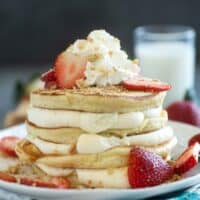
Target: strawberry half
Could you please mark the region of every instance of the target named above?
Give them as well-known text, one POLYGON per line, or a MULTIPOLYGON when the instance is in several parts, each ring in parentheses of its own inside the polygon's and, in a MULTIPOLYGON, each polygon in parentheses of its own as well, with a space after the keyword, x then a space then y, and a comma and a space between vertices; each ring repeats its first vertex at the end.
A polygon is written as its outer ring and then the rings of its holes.
POLYGON ((87 61, 86 59, 80 56, 77 56, 71 53, 66 52, 62 52, 57 58, 55 64, 55 71, 57 79, 58 85, 61 88, 72 88, 76 85, 76 81, 80 79, 84 78, 84 74, 87 61))
POLYGON ((42 74, 41 79, 45 84, 44 85, 45 88, 49 89, 53 88, 54 89, 58 87, 57 84, 57 80, 56 76, 55 71, 54 69, 51 69, 45 73, 42 74))
POLYGON ((54 69, 50 69, 50 70, 42 74, 41 79, 42 81, 47 82, 56 81, 55 69, 54 71, 54 69))
POLYGON ((1 137, 0 144, 0 151, 1 151, 7 155, 12 157, 16 157, 17 156, 15 151, 15 147, 17 143, 20 139, 20 138, 13 136, 6 136, 2 138, 1 137))
POLYGON ((180 174, 186 173, 187 172, 196 165, 197 165, 198 161, 198 158, 200 150, 200 145, 197 143, 195 143, 187 148, 177 159, 175 163, 174 168, 175 173, 180 174))
POLYGON ((166 91, 170 89, 171 89, 171 85, 167 84, 169 83, 164 83, 158 80, 149 79, 140 77, 140 78, 131 79, 129 80, 123 81, 123 85, 126 89, 131 90, 143 91, 156 92, 166 91))
POLYGON ((137 147, 133 147, 131 151, 130 150, 129 161, 128 174, 129 184, 130 184, 132 188, 139 188, 153 186, 158 185, 170 179, 173 175, 173 168, 165 161, 159 156, 149 151, 142 148, 137 147))

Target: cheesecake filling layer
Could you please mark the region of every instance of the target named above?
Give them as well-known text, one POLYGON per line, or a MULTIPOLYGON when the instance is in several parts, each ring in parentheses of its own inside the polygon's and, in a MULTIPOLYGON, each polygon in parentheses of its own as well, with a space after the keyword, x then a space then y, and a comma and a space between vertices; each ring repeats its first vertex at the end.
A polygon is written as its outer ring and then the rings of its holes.
POLYGON ((127 129, 136 128, 140 126, 145 118, 161 117, 160 116, 162 109, 161 107, 149 109, 145 111, 141 112, 137 112, 123 113, 122 114, 116 113, 95 113, 83 112, 64 110, 54 110, 38 108, 34 107, 30 107, 28 110, 28 120, 39 127, 48 128, 71 127, 75 127, 80 128, 89 133, 98 133, 110 129, 127 129))
POLYGON ((116 136, 107 137, 91 134, 83 134, 79 137, 76 145, 77 151, 80 154, 95 153, 99 153, 116 146, 131 146, 136 145, 146 147, 152 147, 157 146, 171 140, 174 136, 173 129, 168 126, 161 129, 149 133, 130 136, 127 136, 122 138, 114 137, 116 136))
POLYGON ((170 141, 173 141, 174 135, 173 131, 171 127, 167 126, 159 130, 144 134, 130 136, 122 137, 124 138, 119 138, 115 136, 107 137, 102 136, 93 134, 81 134, 78 139, 76 144, 59 144, 51 142, 45 141, 37 137, 33 137, 32 135, 28 135, 27 140, 32 143, 45 155, 66 155, 71 154, 72 150, 76 147, 76 152, 79 154, 93 154, 103 152, 111 148, 119 146, 132 146, 136 145, 145 147, 150 149, 157 149, 162 148, 162 143, 165 147, 170 141))
POLYGON ((128 179, 128 167, 122 167, 124 168, 105 169, 78 169, 76 170, 78 178, 79 183, 80 183, 88 187, 105 188, 130 188, 130 185, 128 179))
POLYGON ((40 139, 29 134, 30 135, 27 135, 26 139, 31 143, 35 145, 43 154, 48 155, 52 154, 53 155, 65 155, 70 154, 73 149, 74 145, 72 144, 59 144, 46 141, 40 139))
POLYGON ((35 163, 36 166, 48 175, 53 176, 68 176, 75 171, 77 175, 78 183, 90 187, 105 188, 103 187, 114 188, 129 188, 130 186, 128 180, 128 168, 126 167, 119 168, 101 169, 79 169, 61 168, 51 167, 47 165, 39 163, 35 163))

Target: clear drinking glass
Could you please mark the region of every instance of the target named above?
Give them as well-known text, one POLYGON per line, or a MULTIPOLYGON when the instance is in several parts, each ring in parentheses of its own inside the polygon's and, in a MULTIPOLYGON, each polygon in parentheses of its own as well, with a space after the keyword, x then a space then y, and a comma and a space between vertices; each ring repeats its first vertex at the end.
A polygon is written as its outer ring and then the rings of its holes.
POLYGON ((172 102, 183 99, 186 91, 194 86, 195 54, 195 31, 190 27, 175 25, 153 25, 151 26, 147 26, 139 27, 135 29, 133 34, 134 38, 134 56, 139 59, 139 60, 143 75, 152 78, 156 78, 169 83, 173 86, 173 89, 169 92, 165 102, 165 106, 172 102))

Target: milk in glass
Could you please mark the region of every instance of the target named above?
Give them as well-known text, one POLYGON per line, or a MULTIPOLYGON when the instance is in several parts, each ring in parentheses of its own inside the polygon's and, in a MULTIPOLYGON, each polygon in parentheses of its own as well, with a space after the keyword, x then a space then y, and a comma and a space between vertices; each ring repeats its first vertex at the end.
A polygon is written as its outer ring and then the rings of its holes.
POLYGON ((134 49, 135 53, 135 57, 139 59, 142 72, 143 76, 159 79, 162 81, 170 83, 172 85, 172 89, 169 91, 165 101, 165 105, 169 105, 168 104, 178 100, 183 100, 186 90, 192 88, 194 85, 194 76, 195 54, 194 43, 183 40, 178 41, 174 40, 169 40, 169 39, 165 41, 163 40, 155 41, 140 41, 136 44, 134 49))

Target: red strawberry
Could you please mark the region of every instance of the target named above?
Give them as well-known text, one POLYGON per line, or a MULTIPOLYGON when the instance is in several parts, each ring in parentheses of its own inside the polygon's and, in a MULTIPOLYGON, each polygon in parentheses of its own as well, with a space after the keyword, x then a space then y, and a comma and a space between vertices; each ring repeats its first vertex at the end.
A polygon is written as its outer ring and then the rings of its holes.
POLYGON ((51 180, 52 183, 58 188, 63 189, 70 188, 70 184, 69 179, 68 181, 65 177, 65 179, 61 177, 53 177, 51 180))
POLYGON ((6 154, 10 156, 15 157, 17 156, 15 150, 16 143, 20 140, 20 138, 13 136, 8 136, 1 138, 0 143, 0 151, 1 151, 6 154))
POLYGON ((31 186, 40 187, 51 188, 55 188, 66 189, 70 187, 69 181, 66 179, 59 177, 54 177, 48 181, 46 181, 39 179, 32 179, 28 177, 23 177, 19 179, 20 184, 28 185, 31 186))
POLYGON ((9 173, 4 172, 0 172, 0 180, 6 181, 9 182, 13 182, 13 183, 17 182, 24 185, 39 187, 51 188, 55 188, 64 189, 70 188, 70 182, 68 180, 61 177, 54 177, 47 180, 38 179, 34 179, 29 177, 21 177, 15 178, 17 177, 7 174, 9 173))
POLYGON ((137 188, 153 186, 158 185, 170 179, 173 175, 173 168, 165 161, 159 156, 149 151, 142 148, 137 147, 133 147, 130 153, 129 160, 128 174, 129 184, 130 184, 132 188, 137 188))
POLYGON ((0 172, 0 180, 6 181, 9 182, 14 182, 12 183, 17 182, 17 180, 14 176, 10 175, 9 174, 4 172, 0 172))
POLYGON ((57 83, 56 81, 52 81, 48 82, 45 82, 44 88, 49 89, 54 89, 58 88, 57 83))
POLYGON ((200 134, 198 134, 194 135, 190 140, 189 139, 188 146, 190 146, 197 142, 198 143, 200 144, 200 134))
POLYGON ((86 59, 80 56, 77 56, 71 53, 66 52, 62 52, 57 58, 55 64, 55 71, 57 79, 58 84, 60 88, 72 88, 76 85, 76 81, 80 79, 84 78, 84 74, 87 61, 86 59))
POLYGON ((194 103, 190 101, 178 101, 174 103, 173 103, 167 107, 167 111, 168 113, 169 119, 183 122, 198 126, 200 126, 200 108, 194 103))
POLYGON ((182 174, 188 171, 195 166, 198 162, 198 158, 200 149, 200 145, 197 143, 195 143, 187 148, 178 158, 175 163, 174 168, 175 173, 180 174, 182 174))
POLYGON ((50 70, 43 74, 42 73, 41 80, 45 82, 45 83, 44 87, 48 89, 54 88, 52 89, 54 89, 58 87, 57 84, 57 80, 56 76, 55 71, 54 69, 50 69, 50 70))
POLYGON ((124 81, 123 84, 124 87, 129 90, 134 90, 145 91, 156 92, 165 91, 171 89, 171 85, 167 84, 169 83, 164 83, 158 80, 154 80, 140 77, 141 78, 137 78, 129 80, 124 81))
POLYGON ((42 74, 41 79, 41 80, 45 82, 49 82, 56 81, 56 79, 55 70, 53 69, 51 69, 45 73, 42 74))

